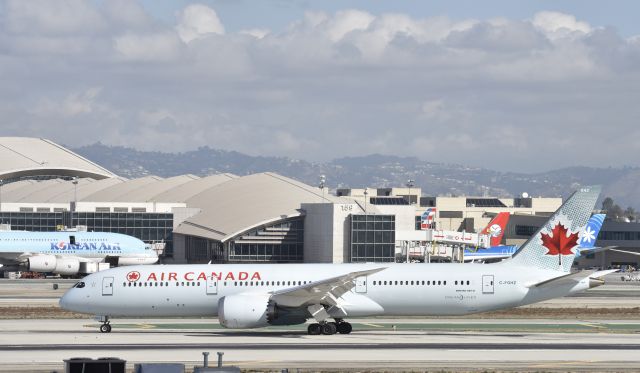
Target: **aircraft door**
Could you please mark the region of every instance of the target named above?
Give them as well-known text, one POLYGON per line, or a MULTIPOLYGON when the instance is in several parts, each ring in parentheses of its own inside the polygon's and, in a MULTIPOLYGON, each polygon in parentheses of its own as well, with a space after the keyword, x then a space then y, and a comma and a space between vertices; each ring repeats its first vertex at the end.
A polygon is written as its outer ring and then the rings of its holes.
POLYGON ((208 295, 216 295, 218 292, 218 280, 215 276, 211 276, 207 278, 207 282, 206 293, 208 295))
POLYGON ((494 276, 492 275, 483 275, 482 278, 482 290, 483 294, 493 294, 494 292, 494 276))
POLYGON ((355 292, 358 293, 366 293, 367 291, 367 276, 360 276, 355 279, 355 292))
POLYGON ((105 277, 103 278, 102 287, 102 295, 105 296, 109 296, 113 295, 113 289, 114 277, 105 277))

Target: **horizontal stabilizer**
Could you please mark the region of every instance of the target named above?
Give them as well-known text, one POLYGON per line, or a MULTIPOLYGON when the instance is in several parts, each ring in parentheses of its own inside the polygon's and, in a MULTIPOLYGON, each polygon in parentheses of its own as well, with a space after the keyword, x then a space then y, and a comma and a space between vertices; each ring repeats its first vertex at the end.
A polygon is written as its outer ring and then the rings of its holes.
POLYGON ((611 251, 623 253, 633 255, 640 256, 640 252, 627 251, 623 250, 616 249, 610 248, 609 250, 611 251))
POLYGON ((571 283, 576 283, 585 278, 590 276, 592 274, 596 272, 592 270, 587 271, 582 271, 570 273, 539 282, 527 285, 527 287, 531 288, 536 287, 540 287, 553 284, 553 285, 557 285, 571 283))
POLYGON ((618 269, 613 269, 611 270, 606 270, 600 271, 588 270, 571 273, 536 283, 531 284, 526 287, 530 288, 535 287, 539 287, 552 285, 556 286, 574 283, 577 283, 586 278, 594 280, 598 280, 608 274, 618 271, 618 269))

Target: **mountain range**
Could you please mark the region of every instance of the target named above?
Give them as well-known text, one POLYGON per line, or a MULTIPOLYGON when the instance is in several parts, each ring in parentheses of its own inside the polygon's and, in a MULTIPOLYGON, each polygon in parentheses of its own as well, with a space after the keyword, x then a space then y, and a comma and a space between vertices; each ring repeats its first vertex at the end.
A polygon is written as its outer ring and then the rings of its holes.
POLYGON ((416 158, 375 154, 363 156, 338 158, 326 163, 317 163, 284 157, 253 156, 237 152, 201 147, 195 150, 179 153, 141 151, 130 148, 97 144, 74 148, 73 151, 123 177, 132 178, 154 175, 168 177, 184 174, 203 176, 219 173, 230 173, 241 175, 270 171, 313 185, 319 185, 320 175, 325 175, 327 186, 332 190, 343 187, 359 188, 366 187, 396 187, 405 186, 409 180, 413 180, 416 187, 421 187, 424 196, 455 195, 509 197, 520 196, 524 191, 532 196, 566 196, 580 185, 603 184, 603 196, 609 196, 623 208, 629 206, 635 207, 640 197, 640 168, 635 167, 609 168, 595 168, 583 166, 565 168, 539 173, 504 172, 455 164, 433 163, 416 158))

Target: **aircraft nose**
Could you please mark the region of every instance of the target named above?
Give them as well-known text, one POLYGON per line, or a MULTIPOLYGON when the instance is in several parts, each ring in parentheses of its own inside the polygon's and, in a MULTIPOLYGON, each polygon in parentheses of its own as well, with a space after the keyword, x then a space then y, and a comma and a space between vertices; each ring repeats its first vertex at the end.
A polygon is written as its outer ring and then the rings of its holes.
POLYGON ((67 298, 68 292, 66 292, 59 300, 59 307, 63 309, 68 310, 68 296, 67 298))
POLYGON ((77 301, 79 298, 77 293, 74 289, 70 289, 60 298, 59 303, 60 308, 69 311, 80 312, 81 310, 79 308, 81 303, 77 301))

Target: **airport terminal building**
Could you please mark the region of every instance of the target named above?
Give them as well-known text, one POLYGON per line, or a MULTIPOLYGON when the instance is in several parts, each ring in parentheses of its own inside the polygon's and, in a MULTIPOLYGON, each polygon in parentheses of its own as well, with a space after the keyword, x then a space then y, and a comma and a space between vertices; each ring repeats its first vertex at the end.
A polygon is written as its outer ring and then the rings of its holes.
MULTIPOLYGON (((116 232, 134 236, 161 249, 163 263, 288 263, 311 262, 332 263, 355 262, 394 262, 403 249, 414 243, 424 241, 424 232, 420 228, 420 217, 427 207, 436 209, 435 224, 441 229, 478 232, 499 212, 508 210, 513 216, 506 229, 505 244, 522 243, 562 202, 561 198, 424 197, 420 188, 379 188, 339 189, 334 193, 270 172, 242 176, 219 174, 203 177, 184 175, 167 178, 152 176, 135 179, 122 178, 61 146, 44 139, 0 137, 0 221, 5 229, 41 231, 80 226, 88 230, 116 232)), ((637 250, 640 246, 640 224, 606 222, 600 234, 599 246, 614 245, 637 250)), ((606 267, 613 264, 637 264, 637 257, 606 253, 585 259, 581 265, 606 267)))

